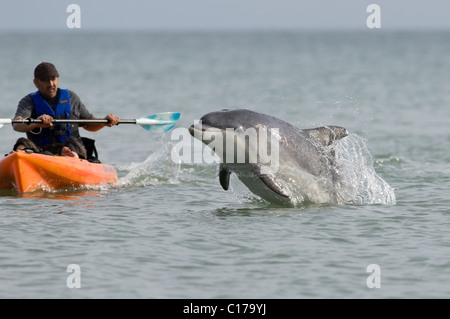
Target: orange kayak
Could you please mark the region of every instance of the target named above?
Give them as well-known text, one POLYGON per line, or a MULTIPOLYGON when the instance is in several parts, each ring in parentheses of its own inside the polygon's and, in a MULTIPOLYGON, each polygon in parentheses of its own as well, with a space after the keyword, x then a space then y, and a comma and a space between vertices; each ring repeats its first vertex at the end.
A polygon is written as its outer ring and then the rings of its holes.
POLYGON ((113 166, 97 163, 92 163, 86 160, 64 156, 52 156, 33 153, 27 153, 24 151, 18 151, 7 156, 0 160, 0 190, 15 190, 20 193, 31 192, 38 190, 54 190, 65 187, 79 187, 85 185, 93 185, 106 183, 113 184, 117 183, 117 172, 113 166))

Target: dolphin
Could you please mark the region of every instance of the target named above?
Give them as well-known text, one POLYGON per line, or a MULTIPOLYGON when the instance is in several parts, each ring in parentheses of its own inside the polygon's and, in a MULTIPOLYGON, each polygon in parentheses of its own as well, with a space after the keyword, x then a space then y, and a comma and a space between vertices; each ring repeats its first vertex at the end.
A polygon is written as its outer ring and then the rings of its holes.
POLYGON ((253 193, 272 204, 291 205, 307 201, 318 203, 337 203, 338 199, 334 185, 339 182, 339 169, 334 158, 334 148, 335 142, 348 135, 348 131, 343 127, 335 126, 324 126, 311 129, 301 129, 281 119, 268 115, 245 109, 226 109, 209 113, 201 117, 200 121, 190 126, 189 131, 192 136, 210 147, 220 159, 219 174, 220 184, 225 191, 229 189, 230 177, 231 173, 236 174, 239 179, 253 193))

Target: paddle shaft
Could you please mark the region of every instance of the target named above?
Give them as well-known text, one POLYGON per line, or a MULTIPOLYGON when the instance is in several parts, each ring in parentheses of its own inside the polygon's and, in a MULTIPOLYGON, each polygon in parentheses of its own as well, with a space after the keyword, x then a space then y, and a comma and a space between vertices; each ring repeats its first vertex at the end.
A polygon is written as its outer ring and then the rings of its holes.
MULTIPOLYGON (((79 124, 98 123, 108 123, 109 121, 105 119, 54 119, 53 118, 52 123, 75 123, 79 124)), ((28 119, 15 119, 11 120, 11 123, 29 124, 34 123, 42 123, 42 120, 36 119, 26 118, 28 119)), ((120 124, 136 124, 138 120, 134 119, 121 119, 119 123, 120 124)))
MULTIPOLYGON (((135 124, 139 125, 147 131, 161 133, 169 131, 176 123, 180 117, 180 113, 176 112, 163 112, 135 119, 123 119, 117 124, 135 124)), ((53 119, 51 123, 75 123, 79 124, 98 123, 108 124, 110 122, 105 119, 53 119)), ((23 124, 42 123, 42 120, 38 119, 33 119, 29 118, 23 119, 6 119, 0 118, 0 128, 4 126, 4 124, 15 124, 13 123, 23 124)))
MULTIPOLYGON (((118 124, 128 124, 151 125, 165 125, 177 122, 173 120, 162 120, 143 118, 139 119, 121 119, 118 124)), ((102 123, 106 124, 110 122, 105 119, 53 119, 51 123, 74 123, 81 124, 98 123, 102 123)), ((10 120, 10 123, 30 124, 35 123, 42 123, 42 120, 36 119, 26 118, 28 119, 16 119, 10 120)))

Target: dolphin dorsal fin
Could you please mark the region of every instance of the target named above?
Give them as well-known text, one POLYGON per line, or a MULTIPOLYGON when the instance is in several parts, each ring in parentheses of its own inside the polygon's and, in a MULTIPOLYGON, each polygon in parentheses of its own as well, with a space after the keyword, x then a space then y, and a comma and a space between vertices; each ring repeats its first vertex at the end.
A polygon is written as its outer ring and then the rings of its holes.
POLYGON ((346 128, 336 126, 324 126, 316 128, 310 129, 305 129, 302 131, 306 132, 311 139, 316 142, 323 146, 329 146, 334 142, 341 139, 341 138, 345 137, 349 134, 346 128))

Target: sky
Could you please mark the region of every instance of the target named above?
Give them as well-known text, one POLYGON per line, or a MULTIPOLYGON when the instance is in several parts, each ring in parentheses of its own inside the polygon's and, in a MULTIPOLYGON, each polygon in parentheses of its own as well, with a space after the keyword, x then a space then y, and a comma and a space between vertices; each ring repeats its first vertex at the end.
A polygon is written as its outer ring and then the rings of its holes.
POLYGON ((72 31, 125 30, 280 30, 315 29, 363 29, 368 28, 366 20, 372 13, 367 11, 368 4, 378 4, 380 9, 380 29, 385 30, 411 29, 418 30, 441 29, 450 29, 450 0, 0 0, 0 31, 29 31, 52 30, 59 31, 68 30, 72 31), (69 28, 66 21, 73 11, 67 12, 67 7, 71 4, 77 4, 80 9, 79 20, 81 28, 69 28))

